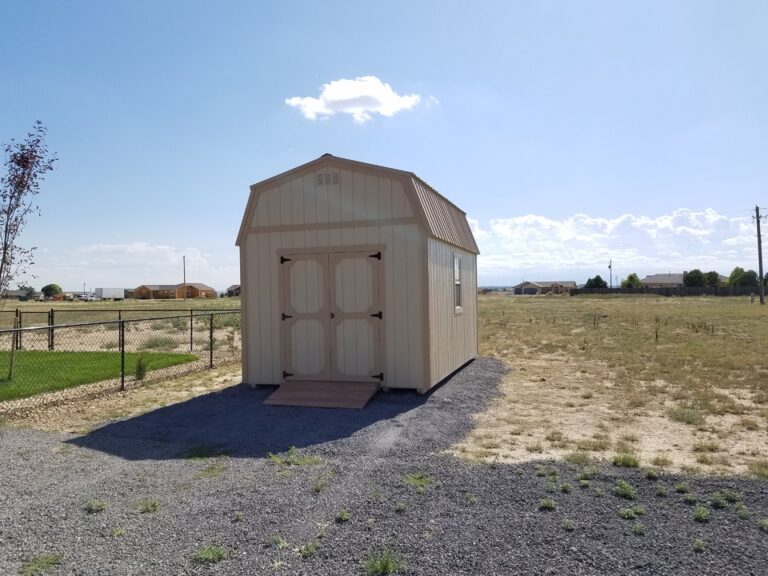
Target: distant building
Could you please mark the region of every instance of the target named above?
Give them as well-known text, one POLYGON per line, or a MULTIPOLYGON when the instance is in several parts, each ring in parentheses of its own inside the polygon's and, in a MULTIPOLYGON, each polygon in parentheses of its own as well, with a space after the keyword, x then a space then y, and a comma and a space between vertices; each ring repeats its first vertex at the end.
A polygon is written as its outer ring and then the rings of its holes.
POLYGON ((226 289, 226 295, 229 297, 235 297, 240 296, 241 289, 239 284, 237 285, 232 285, 226 289))
POLYGON ((512 287, 515 295, 537 295, 551 293, 557 294, 566 293, 573 289, 577 288, 576 282, 572 281, 526 281, 512 287))
POLYGON ((182 283, 175 285, 141 285, 134 290, 134 297, 137 299, 181 299, 185 297, 186 290, 186 298, 217 298, 216 290, 209 286, 199 283, 182 283))
MULTIPOLYGON (((640 280, 641 283, 644 288, 679 288, 684 286, 683 275, 684 277, 685 272, 681 273, 668 273, 648 275, 640 280)), ((727 281, 727 277, 719 275, 719 279, 721 284, 727 281)))

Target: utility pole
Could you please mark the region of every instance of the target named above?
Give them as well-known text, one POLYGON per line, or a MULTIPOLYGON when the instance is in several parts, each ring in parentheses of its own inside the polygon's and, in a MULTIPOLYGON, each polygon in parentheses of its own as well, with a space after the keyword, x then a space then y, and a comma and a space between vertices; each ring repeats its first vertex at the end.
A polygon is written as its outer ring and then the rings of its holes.
POLYGON ((755 213, 754 220, 756 221, 757 231, 757 241, 759 265, 759 275, 758 279, 760 294, 760 304, 765 305, 765 286, 763 274, 762 242, 761 241, 761 219, 759 206, 755 206, 755 213))
POLYGON ((609 260, 609 267, 608 265, 609 271, 609 288, 612 289, 613 280, 612 265, 612 260, 613 259, 609 260))
POLYGON ((184 254, 183 259, 183 287, 184 301, 186 302, 187 298, 186 281, 186 257, 184 254))

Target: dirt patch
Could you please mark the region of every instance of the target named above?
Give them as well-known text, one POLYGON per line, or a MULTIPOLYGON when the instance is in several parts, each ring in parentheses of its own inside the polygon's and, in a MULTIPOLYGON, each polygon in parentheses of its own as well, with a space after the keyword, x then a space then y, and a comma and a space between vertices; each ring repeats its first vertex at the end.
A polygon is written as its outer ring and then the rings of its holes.
MULTIPOLYGON (((668 411, 673 404, 674 388, 662 380, 648 384, 634 394, 616 382, 615 375, 606 363, 576 359, 564 355, 537 353, 536 358, 507 359, 510 369, 501 386, 501 395, 486 412, 476 416, 476 427, 466 439, 453 447, 452 452, 474 459, 495 460, 515 462, 564 457, 574 452, 584 452, 595 458, 611 460, 616 453, 632 453, 639 458, 641 466, 661 466, 674 471, 711 474, 749 474, 749 464, 766 459, 768 440, 764 419, 734 414, 707 414, 702 423, 691 425, 670 419, 668 411)), ((734 396, 732 400, 754 410, 748 398, 734 396)))
POLYGON ((138 415, 160 407, 185 401, 191 398, 237 384, 241 381, 241 367, 237 365, 212 370, 201 373, 116 392, 97 397, 74 399, 63 404, 31 409, 20 415, 11 415, 4 418, 7 424, 44 430, 83 433, 104 422, 138 415))

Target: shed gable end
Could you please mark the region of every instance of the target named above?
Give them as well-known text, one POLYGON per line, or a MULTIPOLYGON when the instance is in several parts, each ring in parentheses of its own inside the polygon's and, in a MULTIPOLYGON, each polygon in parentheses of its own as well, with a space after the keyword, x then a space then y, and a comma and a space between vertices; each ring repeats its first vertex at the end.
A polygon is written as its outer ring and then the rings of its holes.
POLYGON ((403 181, 398 178, 351 170, 333 166, 327 166, 292 177, 255 192, 254 204, 249 222, 250 227, 256 229, 279 227, 299 227, 339 223, 346 224, 350 223, 361 224, 414 218, 415 214, 405 191, 403 181))

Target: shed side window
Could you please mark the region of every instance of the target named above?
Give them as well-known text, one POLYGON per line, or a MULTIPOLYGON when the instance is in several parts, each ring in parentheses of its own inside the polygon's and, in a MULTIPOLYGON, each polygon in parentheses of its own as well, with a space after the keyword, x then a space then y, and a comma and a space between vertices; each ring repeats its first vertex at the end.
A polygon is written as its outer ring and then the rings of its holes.
POLYGON ((461 272, 461 259, 458 254, 454 254, 454 306, 456 312, 460 312, 462 307, 461 272))

